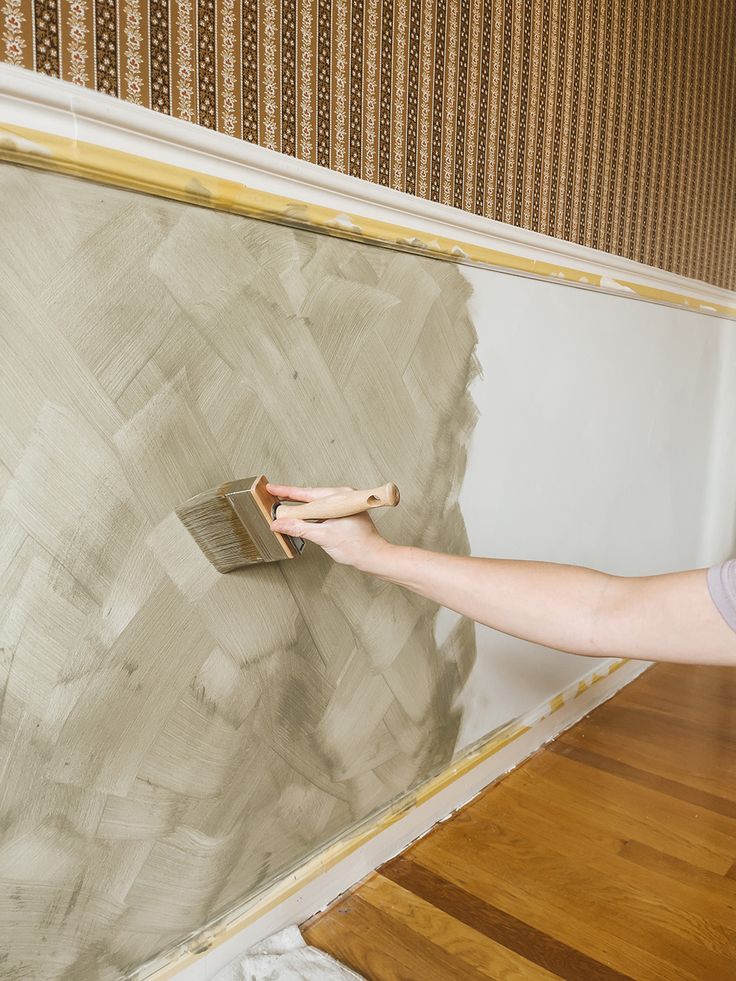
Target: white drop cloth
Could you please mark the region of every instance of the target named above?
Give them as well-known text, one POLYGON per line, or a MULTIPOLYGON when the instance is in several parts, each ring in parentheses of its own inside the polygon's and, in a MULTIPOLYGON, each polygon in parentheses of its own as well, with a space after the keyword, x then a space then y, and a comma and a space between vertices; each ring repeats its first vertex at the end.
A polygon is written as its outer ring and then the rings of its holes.
POLYGON ((297 926, 291 926, 255 945, 215 975, 211 981, 365 981, 362 977, 318 949, 306 945, 297 926))

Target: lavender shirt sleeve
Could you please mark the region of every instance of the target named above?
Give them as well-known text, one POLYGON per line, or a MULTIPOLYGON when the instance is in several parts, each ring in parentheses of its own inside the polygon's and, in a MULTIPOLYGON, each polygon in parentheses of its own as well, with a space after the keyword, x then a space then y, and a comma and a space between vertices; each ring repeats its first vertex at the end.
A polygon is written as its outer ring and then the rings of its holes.
POLYGON ((736 559, 709 568, 707 576, 708 586, 712 599, 723 617, 732 629, 736 630, 736 559))

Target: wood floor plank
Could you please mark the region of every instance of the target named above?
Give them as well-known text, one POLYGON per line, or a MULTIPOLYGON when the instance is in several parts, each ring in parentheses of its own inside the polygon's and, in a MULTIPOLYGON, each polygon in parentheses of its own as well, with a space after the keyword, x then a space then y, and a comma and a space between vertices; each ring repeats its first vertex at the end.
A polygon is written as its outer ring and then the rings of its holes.
POLYGON ((454 958, 458 972, 467 963, 482 974, 500 981, 552 981, 559 977, 523 956, 458 918, 381 874, 375 874, 361 885, 361 898, 384 911, 422 936, 433 941, 454 958))
POLYGON ((707 715, 705 711, 697 718, 682 705, 668 712, 656 709, 658 702, 655 696, 650 703, 638 704, 628 701, 616 703, 610 702, 601 706, 601 714, 595 721, 598 726, 611 726, 616 731, 628 736, 632 734, 650 740, 664 738, 663 747, 676 752, 682 742, 688 743, 688 748, 715 762, 729 756, 736 748, 736 734, 731 725, 736 723, 736 708, 727 712, 724 725, 711 714, 713 707, 711 701, 707 701, 707 715), (701 745, 693 745, 696 738, 701 745))
POLYGON ((596 800, 599 789, 604 802, 621 801, 623 806, 638 812, 652 808, 659 814, 663 805, 675 822, 691 829, 693 820, 698 820, 707 829, 705 841, 710 841, 710 834, 728 852, 736 838, 736 816, 732 802, 720 797, 617 760, 584 747, 572 746, 560 738, 548 746, 543 753, 530 760, 518 773, 525 772, 528 768, 534 773, 551 773, 555 767, 562 767, 562 771, 554 776, 564 784, 577 779, 578 787, 596 788, 596 800))
POLYGON ((590 957, 576 949, 537 929, 515 916, 481 899, 421 865, 414 863, 407 858, 401 857, 389 863, 382 870, 382 874, 423 898, 448 914, 546 969, 570 981, 620 981, 628 976, 590 957))
MULTIPOLYGON (((590 739, 582 746, 572 740, 562 737, 550 746, 549 751, 577 760, 598 769, 602 769, 684 801, 736 820, 736 802, 699 788, 689 783, 663 776, 644 765, 633 765, 629 762, 592 748, 590 739)), ((637 764, 641 763, 640 754, 636 754, 637 764)))
MULTIPOLYGON (((350 930, 352 943, 342 941, 343 930, 339 931, 339 937, 335 936, 331 921, 318 919, 304 929, 304 935, 309 943, 327 951, 370 979, 375 978, 387 981, 416 981, 421 978, 427 981, 445 981, 449 977, 456 976, 457 962, 439 946, 393 918, 387 913, 365 901, 355 892, 345 899, 338 907, 341 916, 352 915, 360 927, 350 930), (341 944, 339 953, 334 953, 337 944, 341 944), (356 935, 362 943, 355 944, 356 935)), ((488 976, 465 964, 462 977, 470 981, 487 981, 488 976)))
POLYGON ((721 797, 736 806, 736 768, 728 768, 728 760, 732 758, 729 748, 714 739, 679 727, 674 720, 669 725, 656 718, 629 711, 622 719, 623 711, 600 719, 595 712, 577 726, 562 735, 559 740, 567 745, 588 749, 616 760, 628 763, 651 773, 700 790, 714 797, 721 797))
POLYGON ((613 845, 616 839, 633 838, 700 868, 723 874, 736 857, 736 822, 693 805, 630 782, 604 770, 590 768, 571 757, 549 752, 534 761, 535 765, 522 768, 513 782, 505 781, 478 802, 481 807, 491 806, 494 797, 519 791, 538 797, 548 809, 568 822, 571 811, 591 829, 595 828, 613 845))
POLYGON ((638 707, 661 713, 672 718, 681 719, 707 727, 718 735, 728 728, 732 731, 736 718, 736 691, 731 690, 732 686, 723 685, 721 691, 713 692, 694 688, 683 695, 681 686, 675 686, 671 682, 667 685, 651 684, 647 687, 632 687, 632 691, 624 691, 620 705, 628 707, 638 707))
POLYGON ((305 940, 313 946, 326 952, 370 981, 413 981, 412 969, 392 949, 389 942, 387 950, 381 937, 377 937, 373 931, 362 929, 360 913, 362 907, 359 902, 351 903, 351 909, 354 913, 353 922, 327 917, 309 923, 301 927, 305 940))
POLYGON ((591 924, 595 923, 610 939, 610 965, 624 973, 639 978, 635 966, 646 951, 660 960, 659 972, 650 975, 659 979, 670 976, 673 960, 685 976, 696 979, 728 977, 735 960, 697 944, 697 932, 694 927, 685 937, 668 928, 665 910, 660 921, 655 921, 659 905, 655 897, 648 902, 621 883, 598 874, 596 869, 560 862, 559 857, 532 846, 522 836, 506 833, 504 841, 478 848, 473 869, 457 861, 455 848, 433 844, 412 858, 485 900, 527 920, 527 912, 518 912, 523 891, 528 909, 540 916, 535 925, 571 946, 588 953, 584 946, 591 924), (628 968, 621 964, 617 945, 626 943, 632 947, 628 968), (549 919, 550 910, 567 918, 565 923, 549 919))
POLYGON ((619 854, 628 861, 635 862, 643 868, 669 877, 692 888, 696 888, 702 896, 707 896, 710 901, 718 901, 730 923, 736 927, 736 882, 728 876, 734 866, 720 874, 700 868, 671 855, 660 851, 636 840, 629 840, 623 844, 619 854))
POLYGON ((678 711, 681 706, 686 705, 695 697, 709 700, 710 706, 719 702, 733 708, 736 698, 736 677, 731 667, 702 666, 696 669, 689 669, 677 664, 667 664, 663 663, 642 675, 635 686, 629 686, 621 692, 622 700, 627 699, 635 693, 641 692, 647 694, 665 695, 672 700, 678 711), (687 685, 682 683, 687 676, 687 685))
MULTIPOLYGON (((569 801, 555 800, 546 801, 520 788, 507 791, 484 810, 479 810, 491 825, 494 821, 539 838, 559 851, 574 847, 576 861, 584 857, 595 862, 598 868, 604 860, 609 868, 618 862, 626 846, 635 844, 652 852, 652 856, 662 856, 662 861, 650 863, 651 871, 666 870, 685 887, 691 886, 696 894, 686 893, 688 906, 694 901, 701 912, 710 907, 708 894, 704 898, 705 908, 698 893, 700 882, 721 882, 731 864, 731 859, 721 856, 715 868, 703 867, 657 847, 658 841, 656 833, 651 834, 648 841, 642 841, 630 832, 636 828, 635 821, 628 827, 621 823, 616 824, 606 812, 598 816, 600 820, 590 818, 588 812, 578 813, 569 801), (612 826, 609 831, 605 823, 608 818, 612 826), (678 867, 681 871, 679 875, 673 874, 678 867)), ((729 884, 721 891, 719 902, 714 905, 714 915, 718 915, 722 908, 720 904, 732 891, 729 884)), ((664 887, 666 883, 640 876, 643 885, 664 887)), ((736 925, 735 921, 726 913, 726 924, 736 925)), ((625 877, 625 866, 617 871, 625 877)), ((668 889, 668 898, 674 898, 674 894, 668 889)), ((639 824, 640 830, 647 830, 645 825, 639 824)))
MULTIPOLYGON (((730 906, 725 908, 722 899, 703 892, 696 883, 674 880, 651 867, 648 871, 621 858, 620 851, 625 842, 614 838, 606 841, 582 819, 577 819, 574 813, 536 799, 531 795, 514 791, 488 811, 478 810, 487 819, 473 830, 474 843, 481 854, 487 849, 503 845, 507 832, 513 833, 515 847, 522 841, 542 859, 558 866, 564 863, 575 872, 588 873, 592 867, 596 876, 613 883, 628 896, 627 908, 643 920, 650 919, 653 929, 659 929, 663 920, 680 935, 692 935, 694 942, 702 943, 714 950, 736 957, 736 920, 730 906)), ((443 839, 438 835, 435 842, 442 843, 443 839)), ((445 847, 454 844, 445 840, 445 847)))
POLYGON ((606 925, 597 920, 589 905, 569 902, 566 896, 536 888, 536 879, 528 883, 523 875, 513 879, 504 875, 496 875, 493 867, 479 867, 477 855, 471 868, 441 854, 409 854, 412 861, 425 867, 490 904, 515 916, 542 932, 620 972, 643 981, 661 981, 665 977, 674 981, 699 981, 695 975, 678 966, 673 969, 668 958, 638 946, 625 936, 612 935, 606 925))
POLYGON ((344 958, 373 981, 432 981, 440 964, 443 978, 497 977, 507 980, 630 978, 640 981, 723 981, 736 977, 736 671, 660 664, 413 846, 356 890, 361 903, 341 901, 312 921, 324 949, 344 958))

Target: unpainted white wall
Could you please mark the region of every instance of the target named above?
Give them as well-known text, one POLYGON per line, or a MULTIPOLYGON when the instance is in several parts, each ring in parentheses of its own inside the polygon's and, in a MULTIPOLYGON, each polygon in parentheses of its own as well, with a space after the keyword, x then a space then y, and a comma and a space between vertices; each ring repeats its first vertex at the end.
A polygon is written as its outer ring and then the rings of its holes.
MULTIPOLYGON (((623 575, 650 574, 693 567, 725 558, 733 547, 736 481, 736 324, 623 296, 611 296, 469 267, 464 271, 473 286, 472 313, 479 337, 478 354, 484 373, 472 390, 479 412, 460 501, 474 554, 580 564, 623 575)), ((460 697, 464 710, 458 750, 552 695, 591 669, 592 659, 556 653, 479 626, 477 663, 460 697)), ((447 630, 446 616, 437 629, 447 630)))

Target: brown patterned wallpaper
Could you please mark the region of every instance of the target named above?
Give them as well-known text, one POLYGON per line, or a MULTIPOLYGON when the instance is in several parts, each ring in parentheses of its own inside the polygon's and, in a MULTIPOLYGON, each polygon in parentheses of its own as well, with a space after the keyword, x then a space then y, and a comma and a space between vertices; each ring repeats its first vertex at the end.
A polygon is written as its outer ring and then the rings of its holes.
POLYGON ((726 287, 736 288, 736 4, 727 0, 229 0, 0 0, 0 57, 313 162, 493 218, 622 255, 726 287))

